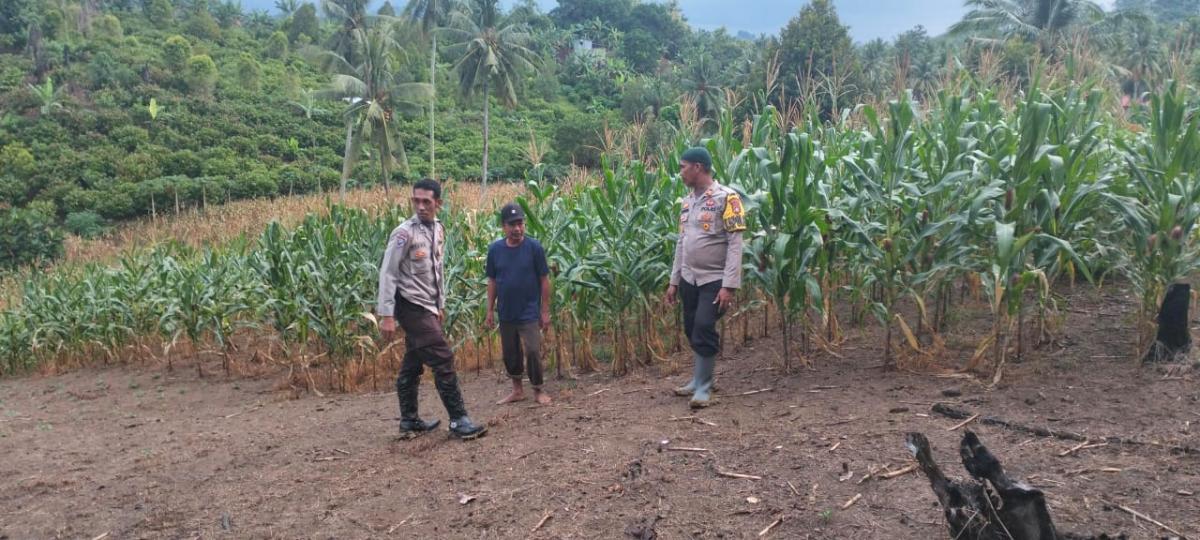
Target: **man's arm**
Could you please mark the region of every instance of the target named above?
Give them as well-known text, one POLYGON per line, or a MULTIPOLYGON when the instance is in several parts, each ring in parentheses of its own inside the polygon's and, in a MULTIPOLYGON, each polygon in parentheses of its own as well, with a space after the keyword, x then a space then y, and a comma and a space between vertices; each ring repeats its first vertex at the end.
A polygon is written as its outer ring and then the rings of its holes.
POLYGON ((379 272, 379 281, 376 310, 377 314, 384 317, 390 317, 394 316, 396 290, 399 284, 399 264, 406 252, 410 236, 406 230, 400 229, 393 232, 390 238, 382 260, 379 272))
POLYGON ((673 260, 672 269, 669 281, 669 286, 677 286, 681 278, 681 273, 683 253, 684 235, 681 226, 681 229, 676 244, 675 252, 673 260))
POLYGON ((745 214, 740 198, 736 193, 730 192, 726 198, 722 218, 727 237, 727 250, 725 256, 725 264, 722 282, 722 287, 728 289, 735 289, 740 288, 742 273, 743 233, 746 229, 745 214))
POLYGON ((494 316, 496 304, 497 290, 496 282, 494 278, 489 277, 487 284, 487 297, 485 321, 485 326, 489 328, 493 327, 494 323, 494 316))
MULTIPOLYGON (((440 221, 435 224, 440 233, 441 252, 443 255, 436 259, 440 267, 439 272, 442 277, 439 281, 438 306, 439 313, 444 317, 447 291, 448 289, 446 281, 444 255, 446 253, 445 246, 445 227, 440 221)), ((438 240, 438 233, 435 233, 435 241, 438 240)), ((431 249, 438 249, 436 243, 431 249)))
POLYGON ((540 280, 541 288, 541 303, 540 324, 543 330, 547 329, 550 325, 550 310, 552 294, 552 285, 548 273, 541 276, 540 280))
POLYGON ((535 254, 535 271, 539 277, 541 298, 540 303, 541 308, 539 316, 539 322, 542 329, 544 330, 548 328, 550 324, 550 310, 552 294, 552 285, 549 276, 549 269, 544 247, 538 242, 535 254))
POLYGON ((732 289, 736 289, 740 288, 742 273, 742 257, 744 241, 742 232, 728 233, 728 241, 723 278, 722 281, 722 288, 732 289))
POLYGON ((377 298, 376 313, 381 316, 380 327, 381 336, 386 341, 390 341, 395 334, 395 296, 400 279, 399 270, 399 262, 405 256, 408 245, 409 237, 408 232, 402 229, 398 229, 391 235, 381 263, 377 298))

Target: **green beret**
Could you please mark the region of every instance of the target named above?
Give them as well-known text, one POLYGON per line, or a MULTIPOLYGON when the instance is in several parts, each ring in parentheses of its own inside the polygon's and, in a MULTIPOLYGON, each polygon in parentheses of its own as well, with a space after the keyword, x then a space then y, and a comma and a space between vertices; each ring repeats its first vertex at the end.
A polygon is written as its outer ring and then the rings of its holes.
POLYGON ((683 152, 680 159, 688 162, 702 164, 707 169, 711 169, 712 161, 710 153, 704 147, 693 147, 683 152))

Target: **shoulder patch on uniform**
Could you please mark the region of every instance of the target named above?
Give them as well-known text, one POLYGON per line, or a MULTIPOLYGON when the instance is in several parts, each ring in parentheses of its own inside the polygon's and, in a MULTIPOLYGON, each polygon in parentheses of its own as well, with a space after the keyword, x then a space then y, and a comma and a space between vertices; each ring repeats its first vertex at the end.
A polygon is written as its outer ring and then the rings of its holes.
POLYGON ((726 198, 726 203, 723 218, 724 225, 727 232, 738 232, 745 231, 746 227, 744 211, 739 196, 735 193, 730 193, 726 198))
POLYGON ((409 232, 405 229, 401 229, 393 234, 393 242, 396 248, 403 248, 407 243, 409 239, 409 232))

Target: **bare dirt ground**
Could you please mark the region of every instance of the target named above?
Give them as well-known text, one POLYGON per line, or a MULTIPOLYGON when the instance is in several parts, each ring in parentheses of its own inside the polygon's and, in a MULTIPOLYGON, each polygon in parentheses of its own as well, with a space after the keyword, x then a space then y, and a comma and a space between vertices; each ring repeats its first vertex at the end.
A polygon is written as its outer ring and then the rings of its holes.
MULTIPOLYGON (((453 441, 440 432, 409 441, 397 440, 395 396, 381 393, 293 399, 275 390, 277 379, 197 379, 193 370, 145 365, 83 370, 52 377, 28 377, 0 382, 0 538, 466 538, 752 538, 781 519, 765 536, 775 538, 948 539, 933 493, 920 473, 861 480, 872 469, 900 470, 912 461, 903 444, 905 431, 926 432, 943 469, 954 478, 964 476, 956 454, 963 429, 974 429, 1015 475, 1045 490, 1059 531, 1125 533, 1132 538, 1158 538, 1169 534, 1119 508, 1135 509, 1192 538, 1200 538, 1200 455, 1170 452, 1169 445, 1200 446, 1200 386, 1194 375, 1168 377, 1132 362, 1126 297, 1109 291, 1072 298, 1060 336, 1062 346, 1033 351, 1009 369, 1004 383, 991 390, 972 380, 882 371, 877 329, 852 329, 837 355, 813 354, 812 368, 787 376, 777 366, 778 334, 730 349, 718 366, 721 401, 698 414, 668 391, 685 377, 646 370, 621 378, 592 374, 551 384, 557 401, 549 407, 491 405, 507 391, 507 381, 493 373, 462 375, 472 417, 490 424, 490 435, 473 442, 453 441), (1119 436, 1153 444, 1098 446, 1059 456, 1076 442, 1037 437, 976 422, 951 432, 957 421, 930 412, 938 401, 987 415, 1092 437, 1119 436), (761 479, 731 478, 720 473, 750 474, 761 479)), ((947 364, 960 362, 978 340, 965 329, 948 341, 947 364)), ((427 417, 445 415, 428 381, 422 387, 422 410, 427 417)))

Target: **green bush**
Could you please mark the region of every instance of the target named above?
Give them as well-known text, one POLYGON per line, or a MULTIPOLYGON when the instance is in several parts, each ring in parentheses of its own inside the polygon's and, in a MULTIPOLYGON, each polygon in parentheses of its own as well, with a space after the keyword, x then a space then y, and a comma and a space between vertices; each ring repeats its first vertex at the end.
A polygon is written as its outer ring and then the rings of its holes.
POLYGON ((104 233, 106 229, 106 222, 100 215, 90 211, 76 212, 67 214, 64 224, 66 230, 72 234, 87 239, 94 238, 104 233))
POLYGON ((250 92, 258 92, 260 87, 261 72, 261 68, 258 62, 247 53, 243 53, 238 59, 237 68, 237 83, 241 91, 250 92))
POLYGON ((195 94, 203 96, 210 96, 214 89, 219 74, 215 63, 209 55, 201 54, 188 58, 184 72, 184 79, 190 91, 195 94))
POLYGON ((169 0, 150 0, 144 3, 147 17, 153 24, 166 26, 171 24, 174 18, 174 8, 172 4, 169 0))
POLYGON ((125 125, 112 130, 109 134, 110 140, 127 152, 133 152, 139 149, 139 147, 148 143, 150 139, 147 131, 139 127, 131 125, 125 125))
POLYGON ((189 41, 185 37, 178 35, 173 35, 166 40, 162 47, 162 52, 163 60, 168 69, 172 70, 177 74, 181 72, 186 66, 187 61, 192 55, 192 47, 189 41))
POLYGON ((275 31, 270 36, 264 49, 264 55, 270 58, 282 59, 287 57, 289 50, 288 36, 281 31, 275 31))
POLYGON ((558 162, 563 165, 575 164, 579 166, 592 168, 600 165, 600 155, 602 120, 598 115, 591 115, 583 113, 572 113, 564 118, 555 129, 553 145, 556 152, 559 157, 558 162))
POLYGON ((53 217, 38 210, 15 208, 0 212, 0 267, 10 269, 28 265, 44 265, 60 257, 63 252, 63 232, 55 225, 53 217))
POLYGON ((279 188, 276 178, 268 171, 258 167, 243 174, 229 186, 229 194, 232 199, 243 199, 265 197, 273 197, 278 194, 279 188))

